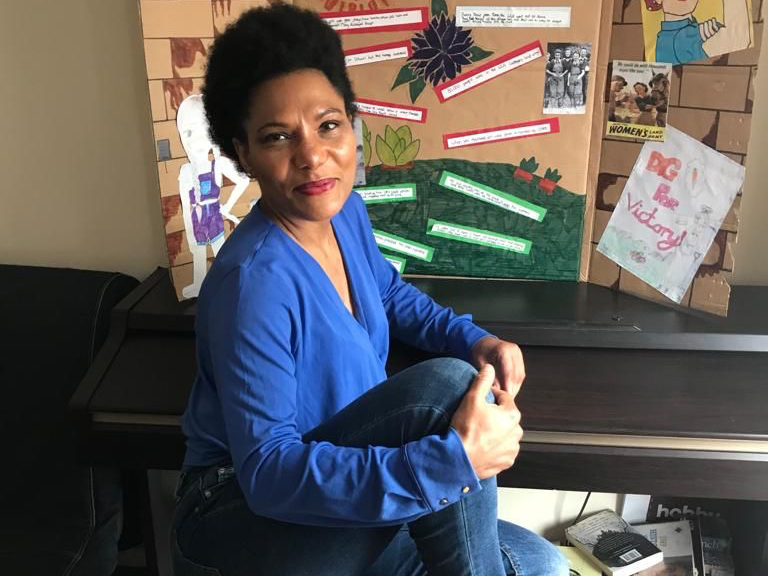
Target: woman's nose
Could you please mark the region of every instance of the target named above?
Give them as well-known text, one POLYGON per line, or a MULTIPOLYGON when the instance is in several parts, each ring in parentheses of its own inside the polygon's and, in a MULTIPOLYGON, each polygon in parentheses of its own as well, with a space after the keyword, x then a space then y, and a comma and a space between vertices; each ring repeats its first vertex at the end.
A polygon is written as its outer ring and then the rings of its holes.
POLYGON ((323 142, 316 135, 307 135, 298 139, 294 155, 294 162, 296 167, 300 169, 307 169, 312 170, 322 165, 327 157, 327 151, 323 142))

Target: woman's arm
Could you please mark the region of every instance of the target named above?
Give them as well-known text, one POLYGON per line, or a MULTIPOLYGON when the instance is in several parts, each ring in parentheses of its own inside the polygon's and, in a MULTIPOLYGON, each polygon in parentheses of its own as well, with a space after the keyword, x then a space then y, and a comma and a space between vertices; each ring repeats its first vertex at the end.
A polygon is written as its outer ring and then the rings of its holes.
POLYGON ((215 292, 216 306, 209 309, 207 328, 202 336, 210 353, 213 380, 216 384, 230 449, 240 485, 251 509, 256 514, 289 522, 328 526, 371 526, 400 524, 437 510, 460 499, 463 486, 480 487, 457 434, 451 430, 445 436, 429 436, 398 448, 377 447, 359 448, 339 447, 326 442, 304 443, 297 426, 299 384, 294 377, 299 306, 286 285, 264 270, 247 273, 236 269, 222 280, 215 292))
POLYGON ((232 209, 249 185, 250 179, 246 176, 238 171, 233 162, 228 158, 219 154, 216 158, 216 165, 220 173, 230 179, 235 185, 226 203, 220 209, 222 216, 231 221, 236 225, 239 224, 239 219, 230 213, 232 209))

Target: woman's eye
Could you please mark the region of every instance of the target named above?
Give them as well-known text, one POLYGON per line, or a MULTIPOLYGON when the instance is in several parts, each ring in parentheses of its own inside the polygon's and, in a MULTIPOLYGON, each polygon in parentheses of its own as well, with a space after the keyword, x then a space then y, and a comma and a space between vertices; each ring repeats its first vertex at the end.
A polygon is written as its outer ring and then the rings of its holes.
POLYGON ((285 140, 289 137, 283 133, 270 133, 263 137, 262 141, 267 144, 280 142, 285 140))
POLYGON ((342 123, 336 120, 328 120, 330 121, 323 122, 321 126, 322 130, 330 131, 338 128, 341 124, 342 123))

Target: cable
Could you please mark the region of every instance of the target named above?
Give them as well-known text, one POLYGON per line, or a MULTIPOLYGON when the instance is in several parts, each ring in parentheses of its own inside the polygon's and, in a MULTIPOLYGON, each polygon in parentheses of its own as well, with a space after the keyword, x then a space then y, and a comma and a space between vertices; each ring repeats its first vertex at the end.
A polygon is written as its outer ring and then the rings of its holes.
POLYGON ((589 492, 588 492, 585 498, 582 506, 577 516, 573 521, 571 525, 572 526, 574 525, 578 522, 582 515, 584 511, 588 501, 591 495, 591 491, 589 492))

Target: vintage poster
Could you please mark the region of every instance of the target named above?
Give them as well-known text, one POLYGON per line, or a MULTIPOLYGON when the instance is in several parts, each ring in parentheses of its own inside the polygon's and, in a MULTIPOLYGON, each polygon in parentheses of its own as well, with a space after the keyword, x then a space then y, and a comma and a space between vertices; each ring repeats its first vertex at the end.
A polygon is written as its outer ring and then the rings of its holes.
POLYGON ((610 82, 606 135, 621 138, 634 138, 651 141, 664 141, 670 95, 672 64, 625 61, 613 61, 613 70, 610 82))
POLYGON ((677 65, 706 59, 715 56, 746 49, 754 45, 754 34, 751 15, 751 0, 644 0, 642 14, 645 49, 645 59, 650 62, 663 62, 677 65))
POLYGON ((664 143, 647 142, 643 147, 616 207, 600 240, 597 250, 675 302, 680 303, 743 183, 745 170, 743 166, 670 126, 667 130, 667 137, 664 143))
POLYGON ((584 114, 586 109, 586 97, 590 71, 590 58, 592 51, 592 44, 582 43, 557 43, 548 43, 546 55, 547 62, 545 70, 544 87, 544 114, 584 114))

